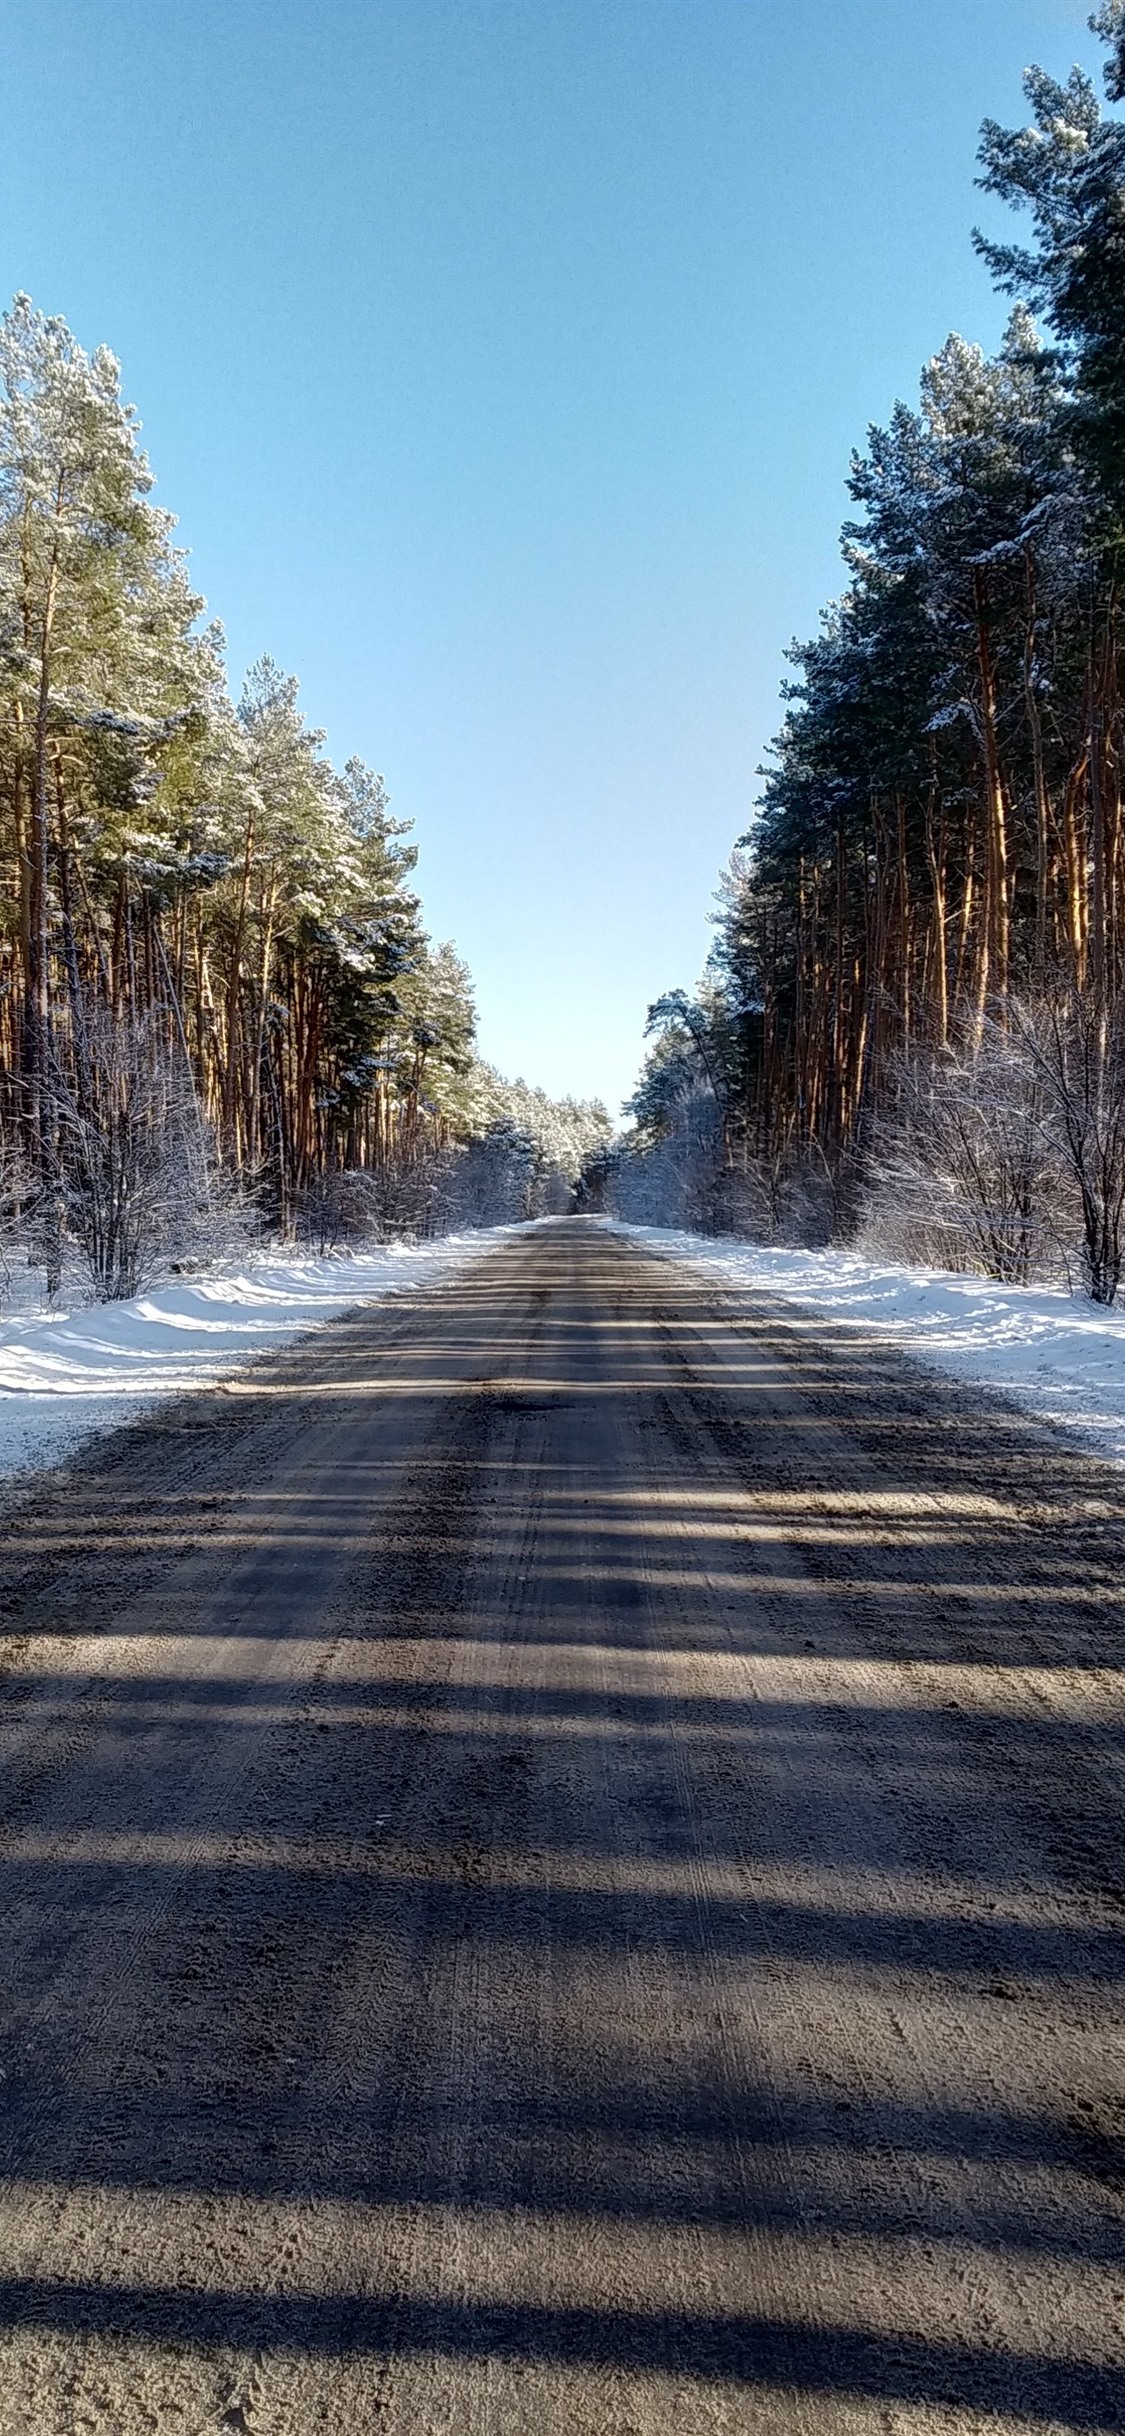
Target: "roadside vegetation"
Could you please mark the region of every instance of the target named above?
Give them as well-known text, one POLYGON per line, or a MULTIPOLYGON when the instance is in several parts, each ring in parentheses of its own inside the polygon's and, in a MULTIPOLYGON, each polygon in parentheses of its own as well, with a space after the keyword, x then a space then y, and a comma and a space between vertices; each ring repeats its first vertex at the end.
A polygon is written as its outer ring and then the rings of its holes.
MULTIPOLYGON (((750 833, 740 840, 722 884, 715 945, 700 989, 667 993, 650 1012, 652 1043, 623 1145, 591 1164, 589 1198, 628 1217, 799 1243, 839 1239, 1017 1282, 1056 1275, 1081 1282, 1097 1302, 1117 1297, 1125 1263, 1125 823, 1122 816, 1122 589, 1125 578, 1125 124, 1078 68, 1062 86, 1034 68, 1025 80, 1030 122, 1015 130, 984 124, 979 185, 1029 215, 1025 245, 974 240, 1013 308, 997 357, 952 334, 924 370, 917 406, 900 405, 851 460, 852 515, 842 531, 846 586, 811 641, 791 647, 785 712, 750 833)), ((1090 22, 1109 50, 1103 77, 1110 105, 1125 100, 1125 0, 1110 0, 1090 22)))
POLYGON ((104 348, 88 356, 63 322, 18 296, 0 324, 0 1246, 8 1279, 32 1263, 51 1293, 76 1272, 99 1298, 126 1297, 169 1261, 206 1256, 251 1233, 335 1244, 523 1217, 566 1200, 588 1153, 610 1132, 606 1111, 509 1084, 475 1056, 471 978, 452 946, 428 939, 411 879, 416 856, 379 775, 353 759, 337 770, 299 710, 297 680, 263 657, 231 699, 220 627, 206 622, 169 514, 155 505, 135 411, 122 401, 118 364, 104 348))

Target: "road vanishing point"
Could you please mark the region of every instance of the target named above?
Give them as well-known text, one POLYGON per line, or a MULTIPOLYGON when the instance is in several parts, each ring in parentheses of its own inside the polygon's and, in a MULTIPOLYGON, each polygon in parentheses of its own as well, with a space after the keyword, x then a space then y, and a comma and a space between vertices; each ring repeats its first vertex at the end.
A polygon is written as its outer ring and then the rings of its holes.
POLYGON ((95 1444, 9 1511, 3 1543, 0 1847, 0 2430, 3 2436, 313 2436, 1008 2436, 1124 2428, 1125 2176, 1121 1480, 1068 1440, 927 1374, 890 1348, 710 1281, 587 1219, 532 1227, 428 1292, 353 1313, 233 1381, 95 1444))

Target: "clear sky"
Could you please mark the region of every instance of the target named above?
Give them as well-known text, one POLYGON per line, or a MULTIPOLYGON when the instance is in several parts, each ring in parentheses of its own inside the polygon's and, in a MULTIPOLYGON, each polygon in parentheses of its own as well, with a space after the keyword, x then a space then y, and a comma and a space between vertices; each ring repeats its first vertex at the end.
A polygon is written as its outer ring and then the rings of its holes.
POLYGON ((5 111, 0 161, 0 280, 120 355, 166 504, 177 513, 197 583, 227 627, 233 678, 263 650, 301 677, 303 707, 340 760, 354 751, 386 773, 397 814, 417 822, 423 902, 434 934, 453 937, 475 973, 482 1051, 511 1074, 618 1103, 636 1075, 647 1001, 700 972, 717 872, 753 810, 756 767, 776 726, 782 649, 836 589, 847 455, 953 326, 992 345, 1004 317, 968 242, 972 222, 992 210, 971 188, 980 118, 1022 119, 1021 68, 1101 64, 1081 0, 332 0, 0 0, 5 111))

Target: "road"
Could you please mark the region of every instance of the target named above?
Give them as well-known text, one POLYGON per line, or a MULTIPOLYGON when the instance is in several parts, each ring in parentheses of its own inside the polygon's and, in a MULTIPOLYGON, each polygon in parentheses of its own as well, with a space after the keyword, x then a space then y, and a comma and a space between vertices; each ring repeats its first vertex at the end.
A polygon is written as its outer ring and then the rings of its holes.
POLYGON ((942 2436, 1125 2428, 1125 2181, 1121 1484, 1070 1444, 930 1377, 892 1352, 748 1299, 578 1220, 517 1236, 447 1285, 343 1320, 232 1384, 96 1446, 10 1515, 2 1541, 0 2403, 1 2435, 258 2436, 942 2436))

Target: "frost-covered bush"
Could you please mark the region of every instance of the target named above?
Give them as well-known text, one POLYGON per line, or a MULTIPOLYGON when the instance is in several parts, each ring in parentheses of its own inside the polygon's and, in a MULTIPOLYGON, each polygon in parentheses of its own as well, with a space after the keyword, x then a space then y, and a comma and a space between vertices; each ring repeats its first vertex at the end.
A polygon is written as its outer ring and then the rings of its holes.
POLYGON ((448 1178, 445 1199, 450 1228, 470 1228, 518 1222, 533 1214, 532 1199, 537 1169, 536 1145, 528 1132, 517 1123, 503 1116, 459 1149, 448 1178))
POLYGON ((763 1243, 814 1248, 827 1244, 839 1232, 841 1219, 840 1179, 827 1164, 817 1146, 781 1149, 772 1157, 751 1154, 735 1155, 716 1180, 713 1196, 713 1232, 763 1243))
POLYGON ((32 1265, 33 1235, 39 1192, 35 1174, 11 1135, 0 1134, 0 1298, 6 1301, 11 1293, 15 1269, 32 1265))
POLYGON ((396 1148, 394 1156, 363 1169, 328 1171, 312 1177, 298 1199, 295 1221, 296 1236, 321 1254, 399 1238, 421 1240, 449 1230, 449 1185, 455 1166, 455 1155, 422 1137, 409 1149, 396 1148))
POLYGON ((55 1066, 51 1074, 50 1123, 54 1149, 53 1169, 41 1183, 33 1216, 32 1249, 55 1286, 71 1250, 97 1300, 129 1298, 172 1261, 214 1256, 225 1248, 240 1216, 216 1172, 209 1133, 202 1122, 190 1076, 157 1011, 132 1020, 93 1005, 82 1011, 78 1048, 72 1067, 55 1066))
POLYGON ((1013 1285, 1057 1275, 1066 1264, 1067 1242, 1072 1239, 1074 1208, 1048 1091, 1019 1029, 991 1020, 980 1038, 925 1061, 903 1062, 895 1074, 871 1144, 858 1238, 865 1251, 950 1269, 976 1271, 1013 1285))
POLYGON ((607 1162, 598 1161, 599 1196, 606 1210, 626 1221, 703 1232, 715 1232, 724 1165, 723 1122, 713 1091, 692 1081, 665 1110, 660 1130, 638 1127, 607 1162))
POLYGON ((1125 1001, 1093 988, 1070 988, 1030 1003, 1012 1005, 1012 1038, 1027 1078, 1027 1087, 1041 1096, 1055 1161, 1067 1184, 1069 1231, 1076 1244, 1083 1283, 1092 1301, 1109 1304, 1116 1299, 1125 1266, 1125 1001))
POLYGON ((606 1157, 596 1157, 588 1168, 585 1196, 589 1203, 631 1222, 779 1244, 816 1245, 828 1242, 840 1223, 838 1181, 815 1146, 806 1150, 780 1147, 772 1157, 756 1156, 732 1140, 716 1095, 688 1069, 681 1089, 662 1096, 660 1128, 641 1125, 606 1157))

